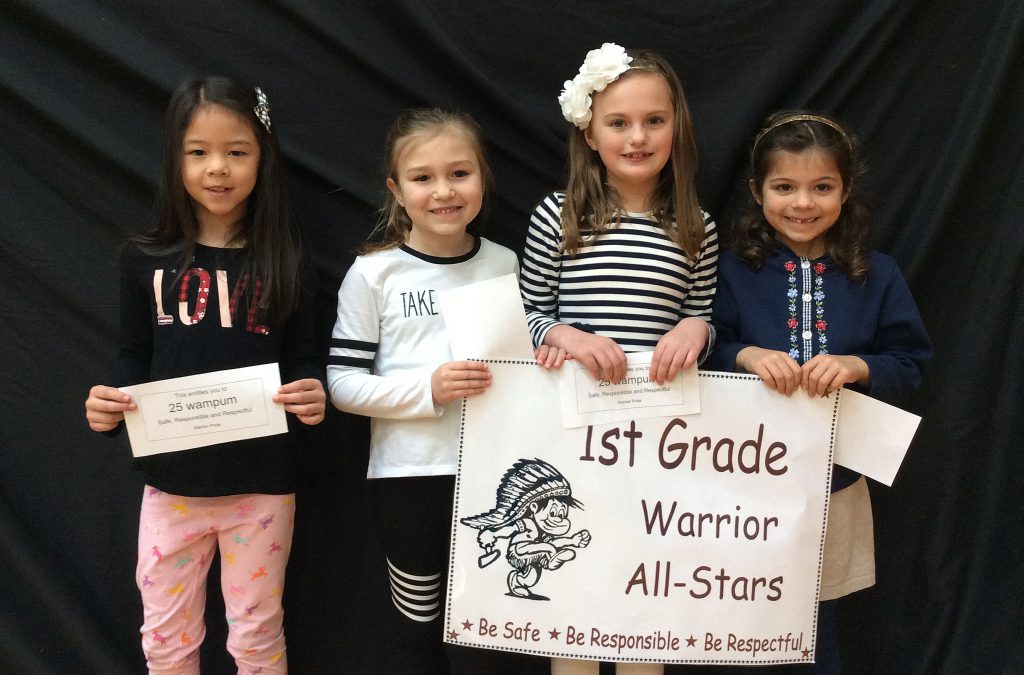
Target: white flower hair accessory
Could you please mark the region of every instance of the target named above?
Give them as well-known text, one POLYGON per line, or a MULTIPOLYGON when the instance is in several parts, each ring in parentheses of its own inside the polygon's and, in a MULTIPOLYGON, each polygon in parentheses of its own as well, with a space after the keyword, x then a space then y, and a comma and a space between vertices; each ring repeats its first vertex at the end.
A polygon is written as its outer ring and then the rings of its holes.
POLYGON ((632 57, 628 56, 624 48, 614 43, 603 43, 601 48, 589 51, 583 63, 574 79, 565 81, 563 90, 558 98, 564 118, 583 131, 588 127, 592 117, 591 108, 593 94, 603 91, 608 85, 618 79, 620 75, 628 70, 632 57))
POLYGON ((255 87, 255 92, 257 99, 257 104, 254 108, 254 112, 256 116, 269 134, 271 130, 271 123, 269 113, 269 104, 266 96, 260 87, 255 87))

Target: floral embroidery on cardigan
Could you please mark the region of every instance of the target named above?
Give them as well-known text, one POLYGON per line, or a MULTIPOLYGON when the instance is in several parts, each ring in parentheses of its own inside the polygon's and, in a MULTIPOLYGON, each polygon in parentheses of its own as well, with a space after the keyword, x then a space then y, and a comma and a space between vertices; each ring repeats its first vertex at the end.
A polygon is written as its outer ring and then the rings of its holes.
POLYGON ((799 361, 800 353, 798 346, 799 342, 797 332, 799 324, 797 317, 797 298, 799 294, 796 285, 796 272, 797 266, 795 262, 791 261, 787 261, 784 266, 789 275, 787 279, 789 288, 787 292, 789 315, 787 325, 790 330, 790 343, 789 356, 795 360, 799 361))
POLYGON ((823 275, 826 271, 826 267, 823 263, 819 262, 812 267, 815 273, 813 299, 815 307, 815 327, 818 333, 819 351, 820 354, 828 354, 828 342, 826 333, 827 323, 824 319, 824 306, 823 275))
POLYGON ((808 260, 802 258, 800 266, 794 261, 785 261, 784 267, 788 274, 787 280, 788 284, 787 296, 789 316, 787 320, 790 347, 788 355, 795 360, 800 361, 801 354, 800 345, 802 339, 805 343, 805 350, 810 356, 812 349, 810 342, 810 330, 801 331, 800 314, 804 314, 805 321, 810 322, 810 314, 798 312, 798 299, 803 300, 805 305, 812 300, 814 304, 814 319, 813 326, 817 333, 820 354, 828 354, 827 322, 824 318, 824 306, 823 275, 827 268, 823 263, 819 262, 811 266, 808 260), (813 281, 808 277, 802 285, 807 286, 809 281, 814 286, 809 298, 803 298, 797 286, 797 267, 805 270, 809 267, 814 271, 813 281))

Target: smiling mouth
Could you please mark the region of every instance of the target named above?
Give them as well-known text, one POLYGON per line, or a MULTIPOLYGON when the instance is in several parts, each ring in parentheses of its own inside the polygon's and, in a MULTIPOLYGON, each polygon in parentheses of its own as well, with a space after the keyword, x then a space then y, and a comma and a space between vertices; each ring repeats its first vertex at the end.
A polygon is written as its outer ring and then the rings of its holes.
POLYGON ((653 153, 647 152, 633 152, 629 153, 626 153, 622 156, 630 160, 642 160, 652 156, 653 153))
POLYGON ((812 223, 817 220, 817 217, 805 218, 800 218, 790 217, 787 219, 791 222, 798 224, 808 224, 812 223))
POLYGON ((457 212, 462 208, 458 206, 453 206, 451 207, 444 207, 433 209, 432 208, 431 213, 438 215, 449 215, 457 212))
POLYGON ((569 524, 565 518, 549 518, 542 522, 549 533, 558 534, 563 533, 568 530, 569 524))

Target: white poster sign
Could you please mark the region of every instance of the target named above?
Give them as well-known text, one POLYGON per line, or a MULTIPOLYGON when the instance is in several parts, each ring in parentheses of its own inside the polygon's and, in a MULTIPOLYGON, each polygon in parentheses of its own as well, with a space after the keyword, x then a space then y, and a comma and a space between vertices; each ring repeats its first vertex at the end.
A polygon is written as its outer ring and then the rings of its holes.
POLYGON ((457 644, 571 658, 705 664, 760 664, 810 662, 814 657, 818 587, 839 398, 782 397, 751 376, 701 372, 699 414, 645 418, 567 429, 560 418, 559 373, 539 368, 529 361, 506 360, 489 363, 494 383, 486 394, 465 401, 453 523, 450 584, 446 607, 445 640, 457 644))

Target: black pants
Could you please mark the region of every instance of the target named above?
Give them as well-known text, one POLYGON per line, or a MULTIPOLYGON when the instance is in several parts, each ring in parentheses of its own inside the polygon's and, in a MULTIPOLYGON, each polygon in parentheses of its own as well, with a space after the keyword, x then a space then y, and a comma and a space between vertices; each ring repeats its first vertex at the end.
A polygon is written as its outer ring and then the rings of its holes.
POLYGON ((387 635, 381 635, 381 672, 389 672, 430 675, 450 673, 480 675, 488 674, 547 675, 550 671, 549 659, 493 650, 446 645, 443 641, 444 611, 446 602, 454 486, 454 476, 376 479, 370 481, 369 496, 375 517, 375 527, 386 557, 383 573, 388 575, 392 592, 387 635))

